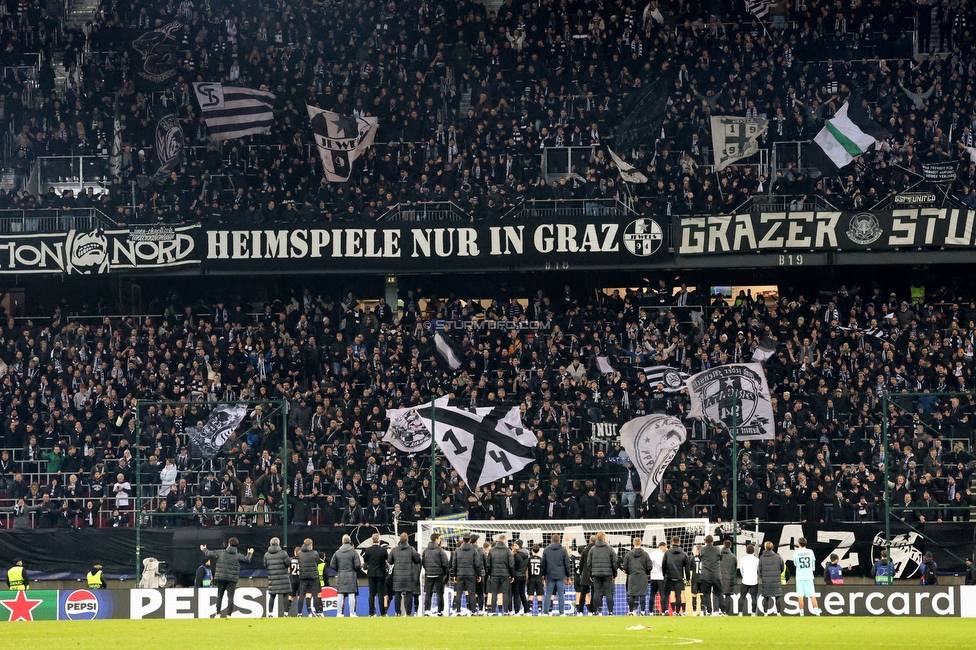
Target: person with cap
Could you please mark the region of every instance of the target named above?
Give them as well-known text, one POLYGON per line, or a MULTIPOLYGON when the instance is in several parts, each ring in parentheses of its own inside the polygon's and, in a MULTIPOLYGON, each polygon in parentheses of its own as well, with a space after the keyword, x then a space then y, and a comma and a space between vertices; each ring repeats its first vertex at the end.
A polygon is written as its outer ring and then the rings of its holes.
POLYGON ((200 550, 204 552, 206 556, 216 560, 216 567, 214 573, 215 581, 217 588, 216 611, 210 618, 232 616, 235 607, 234 598, 236 588, 240 575, 240 565, 242 561, 249 563, 253 555, 253 548, 249 548, 247 554, 242 556, 238 551, 238 540, 235 536, 228 540, 226 548, 220 551, 214 551, 208 550, 206 545, 201 545, 200 550), (229 599, 226 610, 222 608, 225 591, 229 599))
POLYGON ((196 589, 210 587, 213 579, 213 574, 211 566, 212 562, 211 558, 205 557, 203 561, 196 571, 194 583, 196 589))
POLYGON ((929 551, 925 553, 921 567, 921 575, 920 584, 926 586, 931 586, 938 585, 938 564, 934 561, 932 552, 929 551))
POLYGON ((7 571, 7 579, 8 589, 12 591, 17 590, 29 590, 29 580, 23 565, 23 560, 19 558, 14 561, 13 566, 7 571))
POLYGON ((102 564, 96 561, 93 566, 92 570, 88 572, 86 577, 87 583, 89 589, 105 589, 105 584, 102 575, 102 564))
MULTIPOLYGON (((839 557, 836 553, 829 556, 829 562, 825 568, 824 577, 826 583, 833 585, 840 585, 844 584, 843 574, 849 571, 842 567, 839 562, 839 557)), ((798 567, 798 576, 800 575, 798 567)), ((813 599, 814 604, 817 602, 813 599)))

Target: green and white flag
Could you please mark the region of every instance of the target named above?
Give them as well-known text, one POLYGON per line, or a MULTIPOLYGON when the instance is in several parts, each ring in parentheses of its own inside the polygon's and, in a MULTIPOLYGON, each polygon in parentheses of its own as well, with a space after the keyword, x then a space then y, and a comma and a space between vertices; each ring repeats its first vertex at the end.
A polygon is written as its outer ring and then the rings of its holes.
POLYGON ((889 133, 876 123, 870 119, 866 110, 862 107, 859 94, 855 93, 832 118, 828 119, 824 127, 814 139, 813 143, 807 148, 808 158, 812 165, 825 174, 832 174, 851 163, 854 159, 867 151, 876 141, 889 137, 889 133))

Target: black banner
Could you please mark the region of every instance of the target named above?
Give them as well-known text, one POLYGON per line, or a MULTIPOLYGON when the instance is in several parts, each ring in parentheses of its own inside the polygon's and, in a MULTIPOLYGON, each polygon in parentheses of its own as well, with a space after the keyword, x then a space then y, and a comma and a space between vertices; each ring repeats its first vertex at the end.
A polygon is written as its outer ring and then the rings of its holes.
MULTIPOLYGON (((16 529, 0 531, 0 567, 10 567, 17 558, 23 559, 25 568, 29 573, 64 574, 85 574, 95 561, 100 561, 106 574, 134 576, 136 565, 136 530, 131 528, 99 529, 95 528, 43 530, 35 529, 16 529)), ((223 548, 230 537, 238 537, 241 549, 255 548, 255 558, 250 564, 241 566, 244 571, 264 571, 262 558, 272 536, 282 538, 282 528, 278 526, 257 526, 253 527, 203 527, 147 528, 141 531, 141 558, 154 557, 166 564, 168 575, 193 575, 201 561, 200 545, 204 544, 213 549, 223 548)), ((342 534, 350 534, 356 546, 365 542, 378 531, 388 543, 394 539, 392 527, 353 527, 292 527, 288 532, 289 553, 307 537, 312 539, 317 549, 326 551, 330 557, 341 545, 342 534)))
MULTIPOLYGON (((815 570, 818 580, 832 553, 838 555, 841 566, 849 569, 853 576, 871 577, 871 569, 885 546, 885 531, 883 523, 836 523, 817 524, 785 523, 761 523, 757 532, 754 526, 745 526, 737 535, 737 553, 742 557, 746 543, 754 543, 759 547, 766 541, 771 541, 795 574, 791 562, 799 537, 805 537, 816 556, 818 566, 815 570)), ((964 558, 973 555, 975 524, 967 522, 963 523, 920 524, 915 531, 901 524, 893 524, 891 532, 892 561, 895 565, 895 579, 919 580, 921 563, 926 552, 931 552, 941 572, 965 572, 964 558)))
POLYGON ((0 274, 72 274, 91 275, 118 272, 135 272, 198 266, 200 262, 195 235, 199 226, 166 227, 128 228, 86 231, 70 230, 59 233, 42 233, 0 236, 0 274))
POLYGON ((677 217, 675 227, 677 252, 681 255, 741 254, 790 251, 802 252, 817 251, 861 252, 921 248, 973 248, 976 243, 976 211, 941 208, 907 208, 884 212, 803 211, 750 213, 731 215, 677 217))
POLYGON ((260 229, 215 229, 206 231, 200 253, 205 259, 206 272, 329 272, 333 273, 531 270, 610 268, 638 268, 650 261, 658 262, 668 254, 662 227, 657 221, 647 218, 619 221, 608 218, 557 218, 550 220, 484 224, 462 224, 451 222, 380 222, 351 225, 324 224, 298 228, 260 229))
POLYGON ((927 181, 938 183, 949 183, 955 180, 958 164, 957 160, 948 162, 934 163, 922 163, 922 171, 923 175, 927 181))

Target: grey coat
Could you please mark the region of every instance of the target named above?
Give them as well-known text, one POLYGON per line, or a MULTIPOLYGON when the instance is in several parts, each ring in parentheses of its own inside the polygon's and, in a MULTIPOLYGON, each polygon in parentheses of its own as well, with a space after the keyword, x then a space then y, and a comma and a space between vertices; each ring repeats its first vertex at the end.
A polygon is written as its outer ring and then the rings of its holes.
POLYGON ((624 557, 621 567, 627 576, 626 584, 628 596, 646 596, 649 582, 648 578, 651 567, 651 561, 649 555, 644 551, 643 547, 638 547, 630 550, 624 557))
POLYGON ((554 542, 545 548, 542 555, 542 571, 547 580, 563 580, 568 579, 571 575, 571 568, 569 556, 567 551, 559 542, 554 542))
POLYGON ((605 541, 598 539, 587 555, 586 561, 589 566, 591 576, 595 578, 600 577, 615 577, 617 568, 617 555, 613 548, 608 545, 605 541))
POLYGON ((290 594, 292 591, 289 573, 290 562, 290 558, 286 552, 278 545, 271 545, 264 556, 264 564, 268 571, 268 592, 274 594, 290 594))
POLYGON ((238 548, 231 546, 219 551, 207 550, 205 556, 216 559, 216 564, 214 572, 214 580, 219 581, 238 582, 240 574, 240 566, 241 562, 251 562, 251 554, 242 555, 238 552, 238 548))
POLYGON ((413 564, 421 564, 421 559, 419 553, 406 542, 401 542, 395 547, 391 549, 389 561, 393 568, 392 579, 393 577, 393 588, 394 592, 412 592, 414 584, 413 564))
POLYGON ((780 555, 774 551, 770 550, 766 550, 761 555, 759 559, 759 574, 761 585, 761 594, 765 597, 772 597, 781 596, 783 593, 781 581, 782 572, 785 567, 785 563, 780 555))
POLYGON ((723 593, 732 593, 734 588, 737 571, 737 560, 731 549, 722 548, 720 570, 723 593))
POLYGON ((701 580, 719 583, 721 579, 721 548, 712 544, 704 544, 701 548, 700 560, 701 564, 701 580))
POLYGON ((332 557, 330 565, 337 575, 337 582, 336 587, 339 594, 358 594, 358 572, 363 564, 359 554, 351 544, 343 544, 332 557))

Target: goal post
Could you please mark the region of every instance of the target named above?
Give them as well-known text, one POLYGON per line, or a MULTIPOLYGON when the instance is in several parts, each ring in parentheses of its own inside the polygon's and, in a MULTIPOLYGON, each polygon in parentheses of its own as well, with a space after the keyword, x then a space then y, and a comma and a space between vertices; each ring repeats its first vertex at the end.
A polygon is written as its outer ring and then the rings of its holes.
MULTIPOLYGON (((418 522, 417 547, 421 554, 427 546, 432 533, 440 533, 442 548, 451 556, 465 534, 479 534, 479 544, 488 541, 494 543, 499 535, 505 535, 509 544, 516 540, 521 541, 524 549, 531 551, 532 544, 538 543, 543 550, 550 542, 552 534, 558 533, 571 556, 575 569, 581 551, 591 536, 601 531, 606 533, 608 543, 621 559, 632 547, 632 539, 639 536, 645 549, 651 550, 663 542, 670 546, 672 537, 677 536, 683 548, 690 554, 694 545, 703 543, 705 537, 713 532, 714 526, 705 518, 682 519, 562 520, 503 520, 476 521, 463 519, 423 520, 418 522)), ((622 615, 627 613, 626 578, 621 570, 616 579, 614 614, 622 615)), ((567 587, 567 607, 574 602, 575 585, 567 587)), ((453 596, 453 589, 449 589, 446 600, 450 606, 453 596)))

